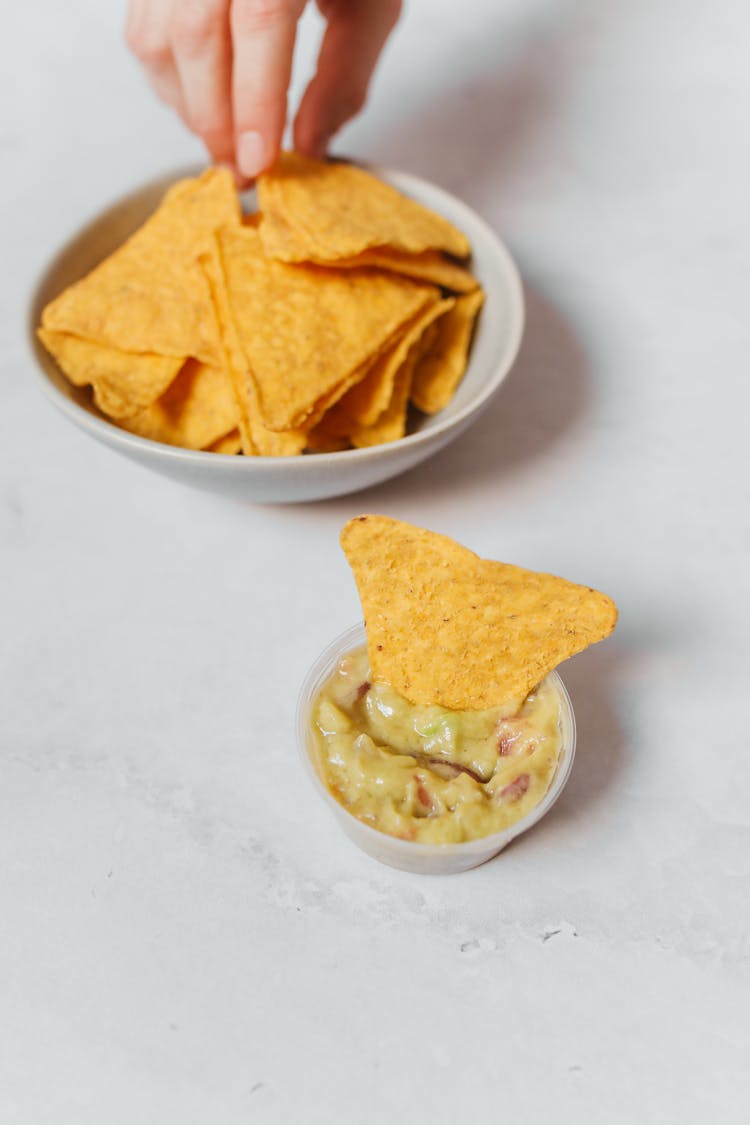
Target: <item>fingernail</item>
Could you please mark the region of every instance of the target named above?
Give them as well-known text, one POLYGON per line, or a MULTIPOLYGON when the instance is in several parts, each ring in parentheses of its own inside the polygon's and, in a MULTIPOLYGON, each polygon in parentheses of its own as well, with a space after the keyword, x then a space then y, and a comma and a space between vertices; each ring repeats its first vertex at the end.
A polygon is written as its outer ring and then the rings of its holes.
POLYGON ((265 145, 262 135, 255 131, 249 131, 239 135, 237 143, 237 162, 240 172, 249 178, 255 178, 264 170, 265 162, 265 145))

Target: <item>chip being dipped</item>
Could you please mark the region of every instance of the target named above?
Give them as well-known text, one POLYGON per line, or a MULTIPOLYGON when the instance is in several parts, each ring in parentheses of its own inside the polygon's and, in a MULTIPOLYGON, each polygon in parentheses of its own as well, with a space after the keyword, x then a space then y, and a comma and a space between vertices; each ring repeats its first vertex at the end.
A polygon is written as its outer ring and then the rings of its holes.
POLYGON ((573 724, 569 701, 554 668, 560 661, 610 633, 618 615, 613 602, 603 594, 556 577, 482 559, 448 538, 384 516, 358 516, 344 527, 341 540, 356 580, 365 617, 367 645, 341 654, 311 704, 310 751, 317 774, 331 795, 354 817, 385 834, 422 844, 453 845, 504 833, 540 806, 572 761, 573 724))
POLYGON ((448 537, 381 515, 362 515, 348 522, 342 531, 341 542, 355 578, 365 618, 371 667, 375 678, 387 682, 414 704, 435 704, 460 710, 502 706, 525 695, 565 659, 608 636, 616 625, 617 611, 613 601, 602 593, 555 576, 481 558, 448 537))

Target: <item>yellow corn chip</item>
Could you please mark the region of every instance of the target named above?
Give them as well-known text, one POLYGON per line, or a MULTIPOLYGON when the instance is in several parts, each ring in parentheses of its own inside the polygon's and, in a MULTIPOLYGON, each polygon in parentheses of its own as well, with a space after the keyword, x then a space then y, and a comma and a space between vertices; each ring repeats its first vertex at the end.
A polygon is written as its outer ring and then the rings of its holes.
POLYGON ((249 415, 251 407, 255 408, 256 393, 244 358, 242 354, 230 311, 224 275, 221 265, 217 239, 215 235, 211 247, 199 256, 199 263, 207 282, 210 293, 223 365, 231 380, 238 412, 238 424, 243 454, 250 456, 259 454, 253 438, 249 415))
POLYGON ((459 258, 469 255, 470 246, 465 236, 447 220, 412 200, 363 170, 348 164, 316 161, 293 153, 283 153, 274 168, 258 179, 258 195, 262 217, 260 232, 269 256, 287 261, 333 261, 338 258, 350 258, 372 247, 388 247, 407 253, 420 253, 426 250, 443 250, 459 258))
POLYGON ((68 334, 40 328, 37 335, 70 381, 77 386, 94 384, 96 404, 110 416, 119 419, 137 413, 149 405, 164 392, 177 375, 184 361, 180 358, 146 354, 135 354, 106 347, 68 334))
POLYGON ((235 455, 240 453, 242 449, 241 439, 239 429, 234 429, 224 436, 218 439, 206 447, 206 451, 211 452, 229 455, 235 455))
POLYGON ((195 360, 188 360, 177 377, 163 395, 145 410, 131 418, 123 419, 120 424, 130 432, 154 441, 196 450, 203 449, 222 438, 237 426, 237 408, 230 379, 224 369, 207 365, 195 360))
POLYGON ((364 377, 364 365, 392 341, 404 325, 435 300, 435 289, 399 277, 368 271, 339 271, 309 266, 294 266, 266 259, 257 233, 251 227, 220 231, 218 241, 230 310, 243 356, 258 393, 260 411, 266 427, 277 431, 303 427, 313 416, 318 406, 348 388, 354 375, 364 377))
POLYGON ((353 430, 374 425, 391 400, 396 374, 402 366, 410 349, 431 323, 454 306, 454 298, 435 300, 424 308, 406 325, 393 346, 374 363, 367 376, 351 388, 335 405, 328 420, 329 433, 351 434, 353 430))
POLYGON ((436 324, 436 335, 432 350, 423 357, 415 370, 411 396, 415 405, 425 413, 432 414, 444 408, 450 401, 466 369, 474 322, 485 297, 481 289, 467 295, 456 298, 454 306, 436 324))
POLYGON ((352 430, 351 441, 356 448, 394 441, 399 439, 405 435, 408 415, 408 408, 414 372, 425 353, 430 347, 437 331, 437 324, 434 320, 425 330, 420 338, 413 344, 401 368, 397 373, 391 401, 384 412, 372 426, 352 430))
POLYGON ((308 433, 307 438, 307 447, 311 452, 320 453, 326 453, 339 452, 348 448, 350 444, 348 438, 327 433, 323 421, 308 433))
POLYGON ((398 334, 385 342, 373 355, 368 357, 361 365, 353 370, 344 380, 318 399, 312 411, 305 420, 303 428, 308 433, 320 423, 323 418, 330 418, 333 413, 333 408, 346 393, 369 375, 374 366, 379 363, 385 355, 389 354, 398 334))
MULTIPOLYGON (((422 280, 454 292, 465 293, 474 291, 479 284, 476 278, 464 267, 453 261, 438 251, 427 250, 419 254, 409 254, 397 251, 389 247, 377 247, 350 258, 337 258, 333 264, 338 268, 362 268, 369 267, 382 269, 416 279, 422 280)), ((312 264, 327 265, 324 261, 312 264)))
POLYGON ((211 169, 195 180, 175 185, 155 213, 129 240, 83 279, 66 290, 43 310, 42 326, 125 351, 186 358, 192 356, 211 364, 219 361, 216 333, 205 279, 195 260, 216 228, 240 224, 239 204, 231 175, 226 169, 211 169))
POLYGON ((366 377, 373 366, 379 362, 381 356, 377 353, 349 375, 345 381, 338 385, 330 392, 318 400, 301 430, 281 431, 282 434, 290 433, 305 435, 304 447, 313 452, 336 452, 347 448, 350 444, 347 435, 334 433, 327 424, 335 412, 335 406, 340 398, 352 387, 366 377))
POLYGON ((484 560, 447 537, 380 515, 360 516, 346 523, 340 539, 354 574, 366 622, 369 658, 374 679, 386 682, 414 704, 435 704, 456 710, 491 708, 524 696, 562 661, 610 634, 617 620, 616 606, 606 595, 557 577, 498 562, 484 560))
POLYGON ((475 295, 477 281, 455 258, 469 253, 467 239, 449 222, 360 169, 285 154, 258 187, 267 209, 243 216, 230 172, 212 168, 199 177, 178 182, 167 191, 155 213, 112 255, 45 307, 39 337, 75 386, 91 385, 97 406, 130 431, 172 445, 232 452, 238 440, 247 455, 294 456, 306 449, 324 451, 393 440, 404 433, 410 385, 427 387, 426 397, 444 394, 455 373, 463 336, 467 347, 472 325, 453 317, 457 303, 475 295), (450 358, 435 377, 438 352, 450 358), (264 245, 275 241, 279 260, 272 259, 264 245), (463 295, 440 302, 440 289, 463 295))
POLYGON ((425 352, 429 348, 432 336, 438 328, 434 320, 411 347, 401 367, 396 374, 391 400, 386 409, 372 425, 363 427, 353 427, 348 436, 352 445, 358 448, 391 442, 401 438, 405 435, 408 413, 408 406, 414 370, 425 352))
POLYGON ((391 400, 386 408, 374 423, 368 426, 356 427, 351 431, 350 438, 352 445, 357 448, 362 448, 394 441, 405 436, 409 396, 416 357, 416 348, 412 347, 395 376, 391 400))
POLYGON ((294 229, 285 222, 280 213, 275 212, 268 216, 259 210, 259 221, 257 225, 257 229, 263 243, 264 254, 279 261, 302 262, 309 260, 310 256, 300 256, 300 239, 294 229))
POLYGON ((277 433, 266 428, 259 408, 257 387, 242 352, 229 305, 226 282, 221 264, 218 242, 216 240, 210 254, 202 255, 200 261, 209 282, 225 364, 234 389, 239 413, 239 427, 245 455, 278 456, 290 456, 301 453, 306 443, 306 436, 301 430, 291 429, 282 433, 277 433))
POLYGON ((251 431, 257 454, 263 456, 293 456, 301 453, 307 444, 307 436, 304 430, 296 428, 283 431, 272 431, 264 425, 257 401, 257 393, 251 378, 248 382, 248 394, 251 404, 249 412, 251 431))

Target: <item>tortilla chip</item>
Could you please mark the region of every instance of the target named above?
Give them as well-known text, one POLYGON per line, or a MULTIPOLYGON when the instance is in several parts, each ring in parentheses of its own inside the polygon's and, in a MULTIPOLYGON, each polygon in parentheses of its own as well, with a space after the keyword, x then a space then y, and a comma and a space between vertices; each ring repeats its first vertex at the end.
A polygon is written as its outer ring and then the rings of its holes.
POLYGON ((433 335, 438 327, 434 320, 411 347, 401 367, 396 374, 391 400, 386 409, 372 425, 361 427, 353 426, 348 436, 352 446, 359 448, 396 441, 405 436, 408 416, 409 401, 414 372, 423 355, 430 346, 433 335))
POLYGON ((219 361, 218 343, 205 279, 195 259, 219 226, 239 226, 240 216, 238 200, 231 175, 227 169, 210 169, 197 179, 175 184, 156 211, 131 238, 83 279, 67 289, 43 310, 42 326, 131 353, 142 353, 185 358, 191 356, 213 364, 219 361))
POLYGON ((262 421, 267 428, 277 431, 308 427, 321 402, 329 404, 350 385, 353 377, 363 378, 370 360, 385 349, 407 323, 436 299, 437 290, 399 277, 368 271, 340 271, 310 266, 292 266, 266 258, 258 235, 251 227, 219 232, 218 241, 230 312, 245 363, 257 390, 262 421))
POLYGON ((224 368, 210 366, 194 360, 188 360, 167 391, 148 408, 135 416, 121 421, 123 428, 142 437, 166 444, 197 450, 206 448, 237 427, 237 408, 230 379, 224 368))
POLYGON ((440 290, 472 295, 478 282, 449 254, 467 255, 470 244, 450 223, 358 168, 285 154, 258 187, 271 203, 268 211, 242 215, 232 176, 226 169, 210 169, 198 178, 182 180, 168 189, 155 213, 117 251, 45 307, 39 336, 70 380, 80 387, 90 382, 97 406, 132 432, 189 448, 235 448, 237 430, 244 454, 290 457, 308 449, 331 450, 393 438, 404 432, 409 382, 430 366, 414 359, 413 342, 443 340, 427 327, 438 317, 447 322, 455 300, 440 301, 440 290), (287 262, 270 259, 263 245, 275 230, 287 262))
POLYGON ((336 404, 328 421, 328 432, 344 435, 374 425, 391 400, 397 373, 402 366, 411 348, 432 322, 452 308, 455 299, 450 298, 443 300, 435 300, 423 309, 406 325, 393 346, 374 363, 367 376, 351 388, 336 404))
POLYGON ((347 391, 365 378, 374 365, 378 363, 381 357, 377 355, 372 358, 368 358, 363 365, 353 371, 343 383, 339 384, 330 392, 319 399, 304 424, 301 430, 284 432, 302 433, 305 437, 305 448, 313 452, 336 452, 348 448, 350 444, 348 435, 336 433, 329 427, 329 420, 335 416, 335 407, 339 400, 347 391))
POLYGON ((40 328, 37 335, 68 378, 75 386, 94 384, 96 404, 111 417, 121 419, 137 413, 148 406, 165 391, 177 375, 184 361, 180 358, 146 354, 135 354, 106 347, 61 332, 40 328))
POLYGON ((236 455, 240 453, 242 448, 239 429, 234 429, 229 433, 218 439, 206 447, 206 451, 228 455, 236 455))
POLYGON ((248 382, 248 394, 250 402, 249 415, 252 436, 258 456, 293 456, 301 453, 307 444, 307 435, 305 431, 298 428, 277 432, 269 429, 264 425, 257 401, 257 393, 251 378, 248 382))
POLYGON ((426 414, 433 414, 442 409, 450 402, 465 371, 475 320, 484 300, 482 289, 456 299, 454 305, 436 324, 436 336, 433 347, 420 362, 415 371, 411 397, 415 405, 426 414))
POLYGON ((406 433, 410 393, 416 367, 431 344, 431 338, 438 325, 433 321, 409 350, 406 358, 397 372, 394 387, 390 402, 377 421, 368 426, 354 426, 349 436, 355 448, 361 449, 368 445, 377 445, 402 438, 406 433))
POLYGON ((220 259, 217 240, 215 236, 210 248, 199 256, 199 263, 208 284, 223 363, 232 384, 238 413, 238 425, 243 453, 248 456, 257 455, 258 450, 253 439, 249 417, 250 403, 255 401, 255 390, 241 350, 230 311, 226 285, 220 259))
MULTIPOLYGON (((467 293, 476 290, 480 282, 466 268, 448 258, 439 251, 428 250, 418 254, 408 254, 397 251, 389 247, 378 247, 371 250, 366 250, 355 257, 336 259, 334 265, 338 268, 378 268, 431 283, 444 289, 459 293, 467 293)), ((326 265, 324 261, 312 264, 326 265)))
POLYGON ((307 448, 313 453, 326 453, 339 452, 349 448, 350 444, 348 437, 327 433, 324 421, 309 432, 307 436, 307 448))
POLYGON ((306 435, 300 430, 292 429, 283 433, 276 433, 265 426, 259 406, 257 388, 242 351, 229 306, 229 299, 217 241, 215 241, 212 253, 201 256, 200 262, 209 282, 225 364, 234 389, 239 415, 239 427, 245 455, 280 456, 291 456, 302 452, 306 443, 306 435))
POLYGON ((258 178, 258 196, 262 217, 260 233, 269 256, 286 261, 334 261, 338 258, 350 258, 370 248, 386 246, 406 253, 418 254, 426 250, 443 250, 460 258, 469 255, 470 245, 465 236, 447 220, 361 169, 348 164, 316 161, 293 153, 283 153, 273 168, 258 178))
POLYGON ((391 399, 387 407, 372 425, 360 427, 356 427, 351 431, 350 439, 353 446, 359 448, 388 443, 405 437, 409 397, 416 358, 416 349, 412 348, 396 374, 391 399))
POLYGON ((419 342, 419 352, 416 363, 417 365, 421 363, 424 358, 435 350, 437 342, 439 328, 438 323, 434 322, 427 327, 419 342))
POLYGON ((340 539, 354 574, 366 622, 369 658, 374 679, 387 683, 415 705, 435 704, 456 710, 491 708, 526 696, 557 664, 610 634, 617 620, 616 606, 606 595, 557 577, 498 562, 484 560, 447 537, 381 515, 360 516, 346 523, 340 539))

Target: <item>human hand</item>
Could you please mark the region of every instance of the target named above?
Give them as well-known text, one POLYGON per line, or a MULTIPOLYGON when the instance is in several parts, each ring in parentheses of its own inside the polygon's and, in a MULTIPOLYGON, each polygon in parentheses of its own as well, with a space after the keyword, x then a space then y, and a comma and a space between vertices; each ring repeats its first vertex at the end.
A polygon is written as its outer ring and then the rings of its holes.
MULTIPOLYGON (((270 166, 278 155, 287 115, 287 102, 296 30, 307 0, 130 0, 125 32, 129 47, 144 66, 150 84, 160 98, 175 109, 188 127, 202 139, 215 162, 229 164, 239 175, 251 179, 270 166)), ((377 60, 401 9, 401 0, 316 0, 326 24, 315 73, 304 94, 294 121, 294 145, 301 153, 323 156, 333 135, 362 109, 377 60)))

